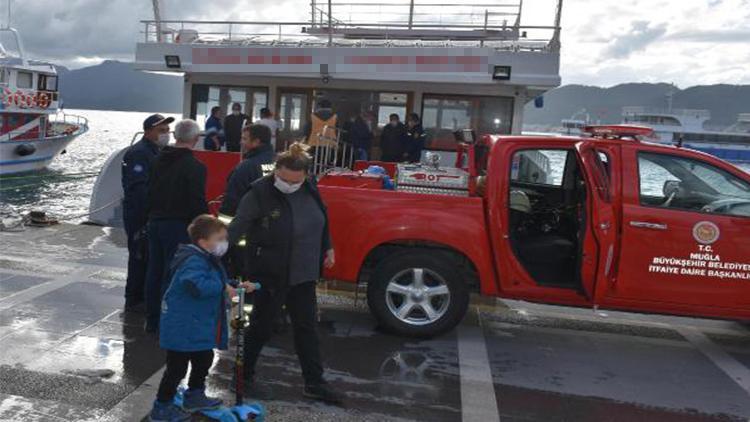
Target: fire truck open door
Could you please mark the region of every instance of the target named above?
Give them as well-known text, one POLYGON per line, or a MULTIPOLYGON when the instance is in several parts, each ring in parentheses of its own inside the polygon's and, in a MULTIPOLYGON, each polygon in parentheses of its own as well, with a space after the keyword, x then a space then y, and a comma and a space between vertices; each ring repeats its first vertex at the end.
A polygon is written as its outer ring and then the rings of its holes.
POLYGON ((588 298, 596 303, 596 297, 597 281, 605 282, 614 276, 614 266, 616 259, 617 225, 615 211, 613 189, 610 175, 612 162, 604 163, 600 154, 595 148, 593 143, 589 141, 577 143, 576 148, 582 164, 588 188, 587 193, 586 209, 587 221, 581 248, 580 271, 581 287, 588 298))

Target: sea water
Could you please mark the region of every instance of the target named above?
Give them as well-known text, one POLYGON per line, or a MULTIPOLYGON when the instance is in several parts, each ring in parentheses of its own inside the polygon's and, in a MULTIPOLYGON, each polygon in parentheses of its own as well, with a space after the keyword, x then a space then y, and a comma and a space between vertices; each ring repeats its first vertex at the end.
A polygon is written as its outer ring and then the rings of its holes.
MULTIPOLYGON (((47 169, 34 172, 3 176, 0 180, 0 218, 18 217, 34 210, 45 211, 51 216, 77 222, 85 221, 93 186, 96 179, 95 174, 99 172, 109 156, 114 152, 129 145, 137 133, 142 131, 142 121, 153 113, 65 109, 65 113, 86 117, 89 122, 89 131, 73 140, 68 146, 65 153, 57 157, 47 169)), ((180 117, 180 115, 161 113, 166 116, 180 117)))
MULTIPOLYGON (((11 218, 23 215, 33 210, 45 211, 51 216, 74 222, 85 222, 95 178, 95 174, 99 172, 109 156, 114 152, 129 145, 134 140, 134 136, 142 130, 142 121, 152 113, 87 110, 66 110, 66 113, 80 115, 89 119, 89 132, 75 139, 67 148, 66 153, 57 157, 48 169, 31 173, 0 177, 0 218, 11 218)), ((750 171, 750 165, 741 165, 745 170, 750 171)), ((180 117, 179 115, 162 113, 166 116, 180 117)))

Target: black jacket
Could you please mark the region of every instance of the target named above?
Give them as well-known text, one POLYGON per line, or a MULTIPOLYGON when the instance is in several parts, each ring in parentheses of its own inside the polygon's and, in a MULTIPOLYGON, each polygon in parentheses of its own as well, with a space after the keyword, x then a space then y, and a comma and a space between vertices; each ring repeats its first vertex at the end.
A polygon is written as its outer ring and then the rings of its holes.
MULTIPOLYGON (((260 282, 264 288, 281 289, 289 285, 289 266, 294 222, 290 205, 284 194, 274 187, 274 175, 270 174, 254 182, 251 189, 243 197, 237 210, 237 214, 229 225, 229 242, 236 245, 244 235, 246 243, 243 275, 250 280, 260 282)), ((301 187, 314 197, 325 217, 325 225, 321 242, 321 270, 326 251, 332 248, 326 209, 313 179, 308 179, 301 187)))
POLYGON ((373 139, 373 135, 365 121, 361 119, 357 119, 353 122, 349 121, 345 123, 343 128, 345 131, 344 140, 355 148, 363 149, 369 151, 373 139))
POLYGON ((249 116, 242 113, 238 115, 230 114, 225 117, 223 124, 225 139, 228 151, 240 151, 241 132, 244 125, 249 120, 249 116))
POLYGON ((206 178, 206 167, 194 157, 191 149, 167 146, 159 153, 149 179, 149 219, 171 219, 182 220, 189 224, 196 216, 209 212, 205 196, 206 178))
POLYGON ((234 216, 240 201, 244 195, 250 188, 253 182, 263 177, 263 165, 267 165, 273 162, 274 158, 274 152, 271 146, 263 144, 259 147, 246 153, 242 162, 237 165, 228 176, 226 189, 220 210, 220 213, 230 216, 234 216))
POLYGON ((144 138, 140 140, 128 148, 123 158, 122 165, 121 180, 124 194, 123 201, 123 217, 126 228, 130 231, 137 231, 147 223, 147 207, 149 174, 159 152, 158 145, 144 138))
POLYGON ((381 135, 381 139, 382 161, 402 162, 405 154, 408 140, 408 135, 406 126, 400 122, 395 126, 388 124, 383 127, 381 135))
POLYGON ((408 141, 407 146, 408 162, 420 162, 422 150, 425 148, 426 134, 420 122, 411 128, 407 128, 408 141))

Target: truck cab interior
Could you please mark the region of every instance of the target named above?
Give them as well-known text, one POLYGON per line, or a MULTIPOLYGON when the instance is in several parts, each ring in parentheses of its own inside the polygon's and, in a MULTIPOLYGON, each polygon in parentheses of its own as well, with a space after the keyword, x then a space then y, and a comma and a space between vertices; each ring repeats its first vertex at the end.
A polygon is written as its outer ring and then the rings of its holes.
POLYGON ((515 255, 526 270, 539 285, 576 289, 580 289, 580 265, 583 238, 586 225, 586 191, 585 182, 574 151, 563 149, 552 150, 526 149, 515 152, 511 165, 509 197, 509 229, 511 246, 515 255))

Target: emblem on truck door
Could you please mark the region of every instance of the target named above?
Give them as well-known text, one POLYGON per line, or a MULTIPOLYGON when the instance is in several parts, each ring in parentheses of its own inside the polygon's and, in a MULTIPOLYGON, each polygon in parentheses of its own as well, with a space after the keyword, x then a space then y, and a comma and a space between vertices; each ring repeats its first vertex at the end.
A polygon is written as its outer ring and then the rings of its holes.
POLYGON ((699 243, 706 245, 711 244, 715 242, 719 239, 720 235, 720 231, 718 226, 712 222, 706 221, 702 221, 695 224, 692 231, 694 239, 699 243))

